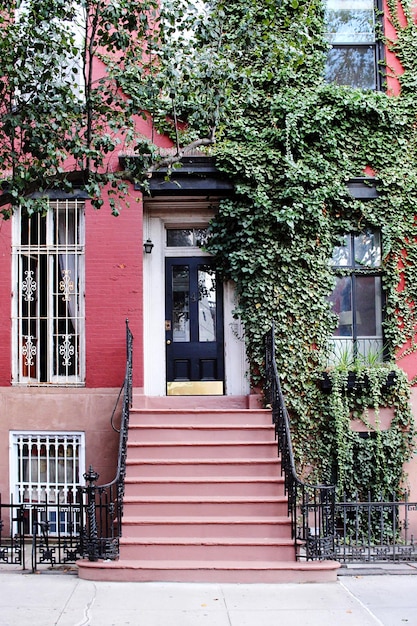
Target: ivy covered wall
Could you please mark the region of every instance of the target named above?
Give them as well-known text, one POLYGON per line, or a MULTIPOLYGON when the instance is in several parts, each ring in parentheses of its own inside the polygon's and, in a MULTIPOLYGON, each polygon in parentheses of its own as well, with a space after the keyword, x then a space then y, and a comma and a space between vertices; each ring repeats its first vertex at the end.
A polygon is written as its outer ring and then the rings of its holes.
POLYGON ((413 422, 409 402, 409 383, 401 367, 401 356, 416 353, 417 253, 417 31, 408 0, 388 1, 389 17, 397 32, 396 42, 384 41, 401 64, 401 72, 389 79, 393 85, 397 79, 401 87, 400 96, 323 83, 325 52, 323 4, 289 0, 278 3, 266 1, 259 3, 247 1, 220 4, 224 37, 230 35, 230 56, 236 67, 236 81, 230 95, 230 114, 214 149, 217 165, 236 181, 236 198, 224 200, 211 226, 210 250, 215 256, 225 278, 235 281, 239 301, 236 313, 243 319, 253 385, 260 384, 263 370, 263 335, 274 321, 276 333, 278 366, 291 417, 300 470, 324 481, 338 480, 340 490, 351 491, 372 489, 385 493, 406 487, 402 467, 413 451, 413 422), (318 383, 328 364, 329 340, 338 322, 327 301, 335 281, 328 261, 343 232, 359 233, 368 227, 381 229, 383 245, 382 267, 385 296, 384 339, 387 364, 368 367, 371 385, 348 393, 345 378, 333 373, 333 392, 324 395, 318 383), (349 429, 351 416, 366 422, 368 407, 393 406, 395 416, 387 432, 376 426, 366 439, 349 429), (262 45, 249 46, 239 56, 236 42, 244 10, 261 25, 257 36, 262 45), (378 196, 365 202, 352 197, 347 188, 348 181, 367 172, 375 177, 378 196), (284 47, 274 47, 277 32, 288 43, 294 30, 301 34, 283 56, 284 47), (383 380, 388 370, 396 370, 395 386, 387 390, 383 380), (367 465, 367 473, 356 468, 367 465))

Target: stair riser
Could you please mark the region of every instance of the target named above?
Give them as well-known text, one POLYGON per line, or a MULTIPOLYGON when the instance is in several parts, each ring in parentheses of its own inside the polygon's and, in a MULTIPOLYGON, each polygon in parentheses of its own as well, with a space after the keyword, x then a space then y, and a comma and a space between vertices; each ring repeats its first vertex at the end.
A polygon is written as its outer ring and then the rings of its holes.
POLYGON ((151 462, 145 463, 134 461, 128 458, 127 465, 129 478, 133 478, 150 477, 159 478, 159 477, 176 479, 196 477, 202 478, 221 477, 225 476, 232 477, 259 477, 263 476, 279 478, 281 475, 281 467, 278 459, 274 462, 258 463, 254 462, 241 464, 237 463, 233 463, 227 464, 219 462, 213 463, 203 463, 197 460, 193 462, 173 462, 169 463, 162 459, 160 463, 151 462))
POLYGON ((129 443, 136 443, 161 442, 159 443, 172 442, 183 443, 188 440, 196 440, 209 443, 220 442, 224 440, 240 442, 245 441, 270 443, 274 441, 274 433, 272 428, 249 428, 235 427, 228 430, 226 427, 210 428, 201 427, 201 428, 179 426, 175 428, 171 427, 142 426, 129 426, 129 443))
POLYGON ((197 451, 199 459, 226 459, 247 458, 274 460, 277 456, 277 448, 275 443, 267 444, 263 443, 257 444, 242 444, 228 445, 206 444, 190 443, 186 445, 177 444, 165 445, 161 442, 160 444, 155 443, 146 445, 140 444, 133 444, 129 441, 128 446, 128 455, 132 461, 160 458, 167 460, 176 459, 187 459, 197 451))
POLYGON ((287 506, 286 502, 243 502, 235 503, 227 502, 223 503, 209 502, 182 502, 178 503, 164 502, 149 502, 133 503, 125 498, 124 509, 124 514, 128 516, 155 516, 157 517, 165 515, 171 516, 202 516, 217 517, 221 516, 233 519, 237 519, 241 517, 255 516, 260 517, 275 517, 282 516, 287 514, 287 506))
POLYGON ((231 524, 221 523, 215 524, 209 523, 203 524, 183 523, 161 523, 155 524, 137 523, 137 524, 124 521, 123 525, 125 536, 132 539, 137 538, 142 540, 146 538, 153 539, 160 537, 186 538, 191 537, 200 537, 201 539, 236 538, 273 539, 288 539, 290 536, 290 526, 289 522, 280 524, 268 523, 257 523, 251 524, 247 523, 231 524))
POLYGON ((231 424, 235 426, 272 426, 271 411, 217 411, 211 412, 199 411, 195 412, 177 411, 170 412, 162 411, 150 411, 136 410, 132 409, 130 413, 130 418, 129 423, 133 426, 137 424, 142 425, 158 425, 162 424, 181 425, 186 424, 190 426, 207 426, 207 424, 223 427, 231 424))
POLYGON ((278 481, 270 483, 263 483, 254 481, 246 483, 232 482, 225 483, 219 482, 196 483, 188 482, 171 482, 149 483, 148 482, 125 483, 125 493, 126 497, 137 496, 141 497, 150 496, 166 496, 173 495, 178 496, 193 495, 197 494, 203 496, 262 496, 266 497, 282 495, 282 484, 278 481))
POLYGON ((125 545, 122 538, 120 548, 120 558, 132 560, 158 560, 213 561, 221 562, 228 561, 287 561, 294 557, 294 546, 290 545, 276 545, 272 546, 254 545, 170 545, 163 544, 151 545, 139 545, 135 544, 131 545, 125 545))

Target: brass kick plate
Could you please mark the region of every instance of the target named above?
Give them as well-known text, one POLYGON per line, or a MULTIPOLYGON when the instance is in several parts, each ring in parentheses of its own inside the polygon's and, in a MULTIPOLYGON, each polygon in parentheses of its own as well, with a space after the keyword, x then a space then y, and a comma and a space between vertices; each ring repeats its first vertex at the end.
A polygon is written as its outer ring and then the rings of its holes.
POLYGON ((186 381, 182 382, 167 382, 167 396, 179 395, 177 396, 186 395, 224 395, 224 385, 223 381, 186 381))

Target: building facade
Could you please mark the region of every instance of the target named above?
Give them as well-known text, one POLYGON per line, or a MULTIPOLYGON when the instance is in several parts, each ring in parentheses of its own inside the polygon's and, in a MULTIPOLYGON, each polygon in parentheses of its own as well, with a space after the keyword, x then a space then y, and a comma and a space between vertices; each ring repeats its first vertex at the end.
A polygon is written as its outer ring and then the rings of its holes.
MULTIPOLYGON (((15 214, 0 225, 0 487, 3 502, 11 499, 15 502, 71 501, 87 467, 93 465, 103 483, 114 478, 119 436, 110 426, 113 413, 118 420, 118 394, 124 378, 126 318, 134 337, 133 381, 135 405, 145 407, 152 400, 174 396, 249 396, 251 391, 248 379, 242 325, 233 316, 235 293, 232 283, 220 283, 209 255, 202 250, 207 227, 221 198, 233 193, 233 183, 221 177, 210 159, 198 154, 184 160, 182 169, 167 183, 163 172, 153 175, 149 197, 130 184, 128 204, 115 219, 105 202, 100 212, 95 211, 85 195, 51 194, 49 211, 46 217, 15 214)), ((334 252, 334 271, 343 270, 332 300, 340 319, 335 341, 335 354, 363 343, 362 350, 382 350, 382 295, 379 271, 380 243, 377 231, 362 237, 347 234, 344 245, 334 252), (358 274, 355 269, 365 266, 370 271, 358 274)), ((327 68, 327 79, 357 87, 381 89, 378 64, 383 54, 374 34, 378 15, 372 0, 328 1, 329 39, 333 45, 327 68)), ((411 379, 417 374, 417 359, 411 354, 400 362, 411 379)), ((352 181, 352 194, 371 193, 364 181, 352 181)), ((387 77, 388 91, 398 93, 397 80, 387 77)), ((382 25, 388 35, 393 29, 385 18, 382 25)), ((159 137, 160 146, 167 148, 170 141, 159 137)), ((413 390, 413 406, 417 406, 417 393, 413 390)), ((152 134, 144 122, 144 134, 152 134)))

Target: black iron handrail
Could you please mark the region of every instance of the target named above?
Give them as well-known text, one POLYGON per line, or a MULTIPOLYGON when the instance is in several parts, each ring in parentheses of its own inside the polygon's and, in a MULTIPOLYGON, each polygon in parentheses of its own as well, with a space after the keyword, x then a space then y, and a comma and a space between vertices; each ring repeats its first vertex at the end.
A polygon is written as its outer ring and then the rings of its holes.
POLYGON ((291 520, 292 531, 297 559, 314 560, 335 559, 335 503, 336 489, 335 485, 310 485, 299 478, 296 469, 291 439, 290 420, 281 387, 275 356, 275 342, 274 327, 265 335, 265 400, 272 410, 272 417, 278 444, 278 453, 281 457, 281 470, 284 475, 285 492, 288 498, 288 513, 291 520))
POLYGON ((116 476, 111 482, 101 485, 96 484, 99 476, 90 465, 89 471, 84 474, 86 485, 78 488, 79 499, 82 503, 82 522, 81 545, 82 555, 92 561, 96 561, 100 558, 107 559, 114 559, 118 557, 119 551, 119 541, 122 531, 123 500, 125 488, 127 445, 130 410, 132 403, 132 378, 133 336, 126 319, 126 362, 125 377, 123 387, 123 400, 120 430, 118 456, 116 476))

